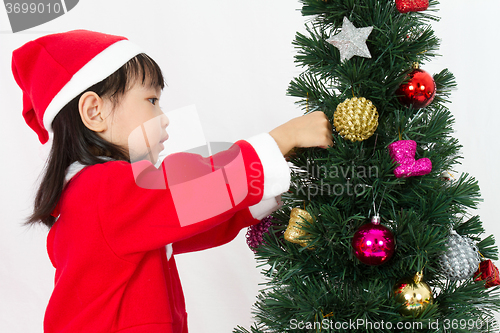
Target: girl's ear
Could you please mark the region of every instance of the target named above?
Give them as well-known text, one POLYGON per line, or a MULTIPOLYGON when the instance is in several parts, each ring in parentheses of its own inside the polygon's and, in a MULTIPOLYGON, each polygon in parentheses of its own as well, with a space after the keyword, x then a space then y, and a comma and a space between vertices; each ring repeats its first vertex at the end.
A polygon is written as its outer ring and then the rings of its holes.
POLYGON ((107 123, 103 114, 104 110, 104 102, 102 98, 94 92, 88 91, 81 96, 79 100, 79 111, 82 121, 86 127, 95 132, 101 133, 107 129, 107 123))

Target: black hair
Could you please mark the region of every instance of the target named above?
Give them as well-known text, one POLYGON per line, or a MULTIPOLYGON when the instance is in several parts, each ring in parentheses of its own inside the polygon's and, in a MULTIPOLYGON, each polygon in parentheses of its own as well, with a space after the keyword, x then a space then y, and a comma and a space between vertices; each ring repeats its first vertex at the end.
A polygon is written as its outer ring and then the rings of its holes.
POLYGON ((44 171, 43 176, 34 201, 34 209, 32 215, 27 219, 26 224, 42 223, 51 228, 57 219, 52 214, 60 198, 64 188, 67 168, 76 161, 86 166, 108 162, 111 159, 131 162, 126 149, 105 140, 84 125, 79 112, 79 101, 84 92, 91 91, 103 98, 109 98, 115 106, 135 81, 153 87, 164 88, 164 79, 160 68, 156 62, 145 54, 140 54, 130 60, 115 72, 102 81, 90 87, 77 96, 64 107, 60 111, 52 122, 52 126, 54 134, 52 147, 44 171))

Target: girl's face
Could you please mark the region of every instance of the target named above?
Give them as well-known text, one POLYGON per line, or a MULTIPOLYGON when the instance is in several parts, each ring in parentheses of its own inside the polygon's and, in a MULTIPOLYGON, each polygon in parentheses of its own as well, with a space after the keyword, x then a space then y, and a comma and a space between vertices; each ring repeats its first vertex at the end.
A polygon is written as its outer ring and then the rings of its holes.
POLYGON ((161 89, 157 87, 152 87, 136 82, 124 95, 119 97, 119 103, 115 106, 110 99, 104 99, 104 110, 103 114, 107 123, 107 131, 103 134, 108 141, 128 149, 131 162, 147 159, 156 164, 160 152, 164 149, 163 142, 167 140, 168 136, 166 128, 170 122, 159 106, 159 99, 161 95, 161 89))

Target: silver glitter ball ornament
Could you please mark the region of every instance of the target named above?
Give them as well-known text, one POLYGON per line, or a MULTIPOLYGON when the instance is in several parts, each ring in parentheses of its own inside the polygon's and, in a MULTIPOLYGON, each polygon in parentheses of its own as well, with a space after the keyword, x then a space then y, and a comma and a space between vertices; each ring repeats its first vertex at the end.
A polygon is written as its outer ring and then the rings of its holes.
POLYGON ((472 240, 461 236, 453 230, 445 246, 445 251, 441 256, 439 260, 442 272, 451 280, 462 280, 471 277, 477 271, 480 260, 478 249, 472 240))

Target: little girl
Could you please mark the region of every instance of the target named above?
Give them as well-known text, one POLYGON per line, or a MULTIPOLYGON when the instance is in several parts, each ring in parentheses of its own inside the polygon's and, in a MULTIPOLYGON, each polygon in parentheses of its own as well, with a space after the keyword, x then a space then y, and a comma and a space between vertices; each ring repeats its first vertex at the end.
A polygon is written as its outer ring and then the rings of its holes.
POLYGON ((215 247, 231 241, 242 228, 250 226, 277 208, 276 197, 288 189, 290 178, 288 166, 283 156, 293 147, 332 146, 330 122, 322 112, 316 112, 293 119, 271 131, 234 144, 231 148, 208 158, 186 153, 173 154, 164 159, 159 168, 154 167, 167 136, 168 120, 159 107, 158 101, 165 82, 157 64, 126 38, 88 31, 78 30, 45 36, 26 44, 13 52, 12 69, 16 80, 23 92, 23 115, 27 123, 37 134, 42 144, 52 144, 44 175, 35 199, 34 212, 27 222, 46 224, 50 229, 47 242, 49 258, 56 269, 54 289, 46 310, 44 328, 45 333, 154 333, 187 332, 187 319, 183 295, 173 255, 215 247))

